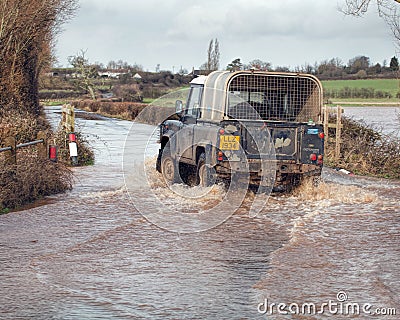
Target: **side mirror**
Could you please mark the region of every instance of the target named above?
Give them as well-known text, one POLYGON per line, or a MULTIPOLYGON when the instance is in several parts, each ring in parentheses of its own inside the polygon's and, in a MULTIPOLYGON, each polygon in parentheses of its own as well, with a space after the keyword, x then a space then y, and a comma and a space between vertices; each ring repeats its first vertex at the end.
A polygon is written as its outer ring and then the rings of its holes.
POLYGON ((177 114, 181 113, 183 110, 183 102, 180 100, 176 100, 175 106, 175 110, 177 114))

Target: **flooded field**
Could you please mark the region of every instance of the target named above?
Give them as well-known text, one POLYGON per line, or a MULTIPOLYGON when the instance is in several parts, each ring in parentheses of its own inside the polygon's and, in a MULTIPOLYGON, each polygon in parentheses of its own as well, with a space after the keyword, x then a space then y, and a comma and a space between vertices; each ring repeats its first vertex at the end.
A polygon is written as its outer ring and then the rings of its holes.
POLYGON ((396 133, 400 136, 400 107, 346 107, 345 110, 344 115, 355 119, 364 121, 369 124, 377 128, 383 130, 381 131, 387 134, 396 133))
MULTIPOLYGON (((96 149, 96 166, 74 169, 76 180, 74 189, 69 193, 51 197, 36 207, 0 216, 0 319, 287 319, 399 319, 400 308, 400 182, 345 175, 327 168, 323 172, 324 182, 319 186, 306 185, 292 195, 275 194, 266 199, 267 203, 256 215, 249 214, 255 197, 251 192, 233 199, 222 186, 195 191, 182 186, 166 187, 161 177, 154 169, 154 157, 144 158, 146 144, 156 128, 152 126, 111 119, 79 120, 79 125, 96 149), (210 228, 205 228, 201 212, 217 217, 210 228), (233 216, 227 209, 237 201, 241 202, 233 216), (201 192, 204 196, 196 198, 192 195, 201 192), (156 201, 161 201, 163 208, 156 201)), ((49 108, 49 117, 55 121, 59 115, 56 108, 49 108)), ((147 150, 156 153, 155 139, 150 139, 147 150)))

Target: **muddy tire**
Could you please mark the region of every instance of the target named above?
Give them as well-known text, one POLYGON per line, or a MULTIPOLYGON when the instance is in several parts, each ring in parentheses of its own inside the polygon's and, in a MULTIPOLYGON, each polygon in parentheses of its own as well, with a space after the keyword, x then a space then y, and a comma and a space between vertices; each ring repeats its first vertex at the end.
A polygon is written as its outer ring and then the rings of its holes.
POLYGON ((197 167, 197 184, 203 187, 208 187, 214 185, 216 181, 216 174, 215 169, 206 164, 206 157, 205 153, 201 153, 199 157, 197 167))
POLYGON ((178 164, 172 156, 171 157, 169 145, 168 143, 163 149, 160 161, 160 169, 164 179, 165 180, 167 184, 180 183, 179 167, 178 164))

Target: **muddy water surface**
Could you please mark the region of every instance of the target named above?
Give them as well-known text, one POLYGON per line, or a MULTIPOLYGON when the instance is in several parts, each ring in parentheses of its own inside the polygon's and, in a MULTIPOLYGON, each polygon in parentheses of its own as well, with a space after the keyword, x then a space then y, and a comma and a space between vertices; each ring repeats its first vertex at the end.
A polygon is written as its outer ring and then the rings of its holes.
MULTIPOLYGON (((235 214, 223 223, 207 231, 191 233, 179 233, 168 231, 146 220, 146 213, 137 210, 137 201, 145 202, 147 196, 140 184, 148 183, 137 178, 145 162, 151 163, 152 159, 144 160, 143 147, 154 130, 152 126, 133 124, 129 152, 133 170, 124 178, 122 162, 125 138, 132 124, 125 121, 104 119, 100 120, 80 120, 81 130, 87 133, 95 148, 97 160, 93 167, 74 169, 77 183, 70 193, 52 197, 48 204, 22 211, 0 216, 0 319, 263 319, 336 319, 347 318, 370 319, 398 319, 400 311, 400 183, 389 181, 343 175, 333 170, 324 170, 324 182, 320 187, 306 186, 294 195, 273 195, 257 217, 250 218, 248 214, 254 195, 248 194, 235 214), (372 304, 370 312, 397 309, 397 316, 378 316, 364 313, 347 316, 326 308, 318 314, 280 314, 276 308, 262 314, 265 305, 278 304, 294 305, 314 304, 317 308, 330 301, 338 302, 338 293, 347 295, 343 303, 372 304)), ((224 189, 216 185, 204 198, 185 200, 164 185, 159 174, 154 171, 148 176, 157 193, 175 209, 196 211, 201 206, 207 209, 215 207, 225 195, 224 189)), ((50 117, 57 117, 55 110, 50 110, 50 117)), ((183 223, 175 219, 171 224, 183 223)))

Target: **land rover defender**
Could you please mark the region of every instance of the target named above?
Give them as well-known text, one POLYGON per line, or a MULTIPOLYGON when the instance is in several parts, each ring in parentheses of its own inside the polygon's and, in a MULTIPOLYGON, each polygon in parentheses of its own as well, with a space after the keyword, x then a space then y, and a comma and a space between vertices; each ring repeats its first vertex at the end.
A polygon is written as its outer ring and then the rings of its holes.
POLYGON ((298 185, 305 176, 318 177, 321 173, 324 155, 324 138, 322 112, 322 86, 317 78, 309 74, 268 72, 264 71, 215 71, 206 76, 200 76, 192 80, 186 103, 176 100, 176 114, 166 119, 159 125, 160 133, 160 146, 156 167, 168 183, 183 182, 209 186, 219 179, 229 179, 234 174, 238 176, 242 173, 247 173, 250 184, 255 185, 271 183, 271 179, 263 182, 263 177, 273 168, 274 187, 298 185), (189 175, 195 178, 190 180, 189 175))

